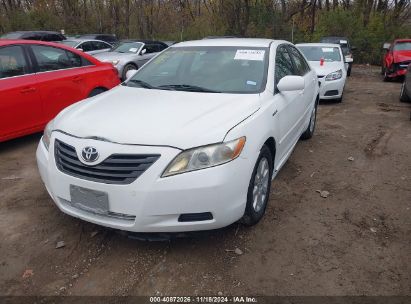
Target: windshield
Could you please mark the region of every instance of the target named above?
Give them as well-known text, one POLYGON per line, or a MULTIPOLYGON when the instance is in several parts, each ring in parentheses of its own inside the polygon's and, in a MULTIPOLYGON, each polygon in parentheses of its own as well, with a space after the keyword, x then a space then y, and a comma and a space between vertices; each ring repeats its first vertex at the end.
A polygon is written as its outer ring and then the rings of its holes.
POLYGON ((60 43, 67 45, 71 47, 75 47, 78 43, 78 41, 69 40, 65 40, 60 42, 60 43))
POLYGON ((407 50, 411 50, 411 41, 407 42, 397 42, 394 46, 394 50, 397 51, 407 50))
POLYGON ((135 87, 140 87, 169 90, 177 90, 203 92, 230 93, 260 93, 265 87, 268 62, 268 48, 232 47, 208 47, 172 47, 166 50, 140 69, 125 85, 135 87))
POLYGON ((122 53, 137 53, 143 44, 139 42, 121 42, 119 45, 112 49, 112 51, 122 53))
POLYGON ((298 47, 306 57, 309 61, 320 61, 322 58, 324 61, 331 62, 336 62, 341 61, 340 49, 337 47, 332 47, 310 46, 298 46, 298 47))

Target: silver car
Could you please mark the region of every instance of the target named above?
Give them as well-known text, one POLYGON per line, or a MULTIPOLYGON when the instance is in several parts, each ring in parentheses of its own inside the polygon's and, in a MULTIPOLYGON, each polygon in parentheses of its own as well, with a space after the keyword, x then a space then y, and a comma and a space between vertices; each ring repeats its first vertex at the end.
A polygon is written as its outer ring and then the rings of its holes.
POLYGON ((127 72, 131 70, 136 70, 138 69, 153 57, 168 47, 168 45, 162 42, 158 41, 134 40, 123 40, 115 47, 108 52, 101 53, 94 56, 98 59, 103 62, 109 62, 113 64, 116 68, 118 70, 119 76, 122 80, 125 80, 127 72))
POLYGON ((100 40, 80 39, 69 39, 59 42, 61 43, 71 47, 82 51, 91 55, 94 55, 100 53, 109 51, 113 46, 110 44, 106 42, 100 40))

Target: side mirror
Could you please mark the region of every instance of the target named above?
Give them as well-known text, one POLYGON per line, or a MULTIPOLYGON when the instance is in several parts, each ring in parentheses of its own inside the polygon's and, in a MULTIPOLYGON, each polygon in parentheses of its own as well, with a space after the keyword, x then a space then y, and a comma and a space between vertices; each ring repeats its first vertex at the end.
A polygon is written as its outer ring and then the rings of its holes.
POLYGON ((303 77, 299 76, 286 76, 281 79, 277 85, 277 89, 281 92, 294 91, 299 91, 304 90, 305 86, 305 81, 303 77))
POLYGON ((127 71, 126 74, 126 79, 130 79, 132 77, 136 74, 137 70, 132 69, 132 70, 127 71))
POLYGON ((391 43, 384 43, 383 45, 383 49, 388 51, 389 50, 391 45, 389 44, 391 43))
POLYGON ((346 56, 345 58, 345 62, 348 63, 352 63, 353 62, 353 58, 349 57, 346 56))
POLYGON ((147 49, 144 48, 141 52, 140 55, 142 55, 146 54, 147 50, 147 49))

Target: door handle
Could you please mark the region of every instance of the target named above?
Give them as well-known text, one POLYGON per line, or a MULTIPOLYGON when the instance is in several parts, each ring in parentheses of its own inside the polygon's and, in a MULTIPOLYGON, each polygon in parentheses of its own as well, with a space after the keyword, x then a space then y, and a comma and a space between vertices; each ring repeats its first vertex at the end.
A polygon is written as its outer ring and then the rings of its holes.
POLYGON ((27 87, 20 90, 20 92, 24 94, 29 93, 35 92, 36 90, 36 88, 32 87, 27 87))

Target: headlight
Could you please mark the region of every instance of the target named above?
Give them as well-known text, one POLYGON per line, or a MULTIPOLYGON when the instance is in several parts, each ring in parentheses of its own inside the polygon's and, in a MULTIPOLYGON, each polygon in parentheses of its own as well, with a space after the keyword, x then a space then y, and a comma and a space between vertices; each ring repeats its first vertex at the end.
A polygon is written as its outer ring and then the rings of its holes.
POLYGON ((337 80, 341 78, 342 78, 342 71, 340 68, 340 70, 333 72, 327 75, 325 79, 326 81, 330 81, 337 80))
POLYGON ((121 61, 119 60, 112 60, 114 61, 109 61, 115 66, 121 61))
POLYGON ((51 120, 46 126, 44 132, 43 137, 42 135, 42 140, 47 150, 49 149, 50 141, 51 134, 54 128, 54 120, 51 120))
POLYGON ((171 162, 163 173, 162 177, 203 169, 215 166, 229 162, 233 160, 239 156, 244 146, 246 140, 245 136, 241 138, 228 142, 200 147, 188 150, 182 152, 171 162))

